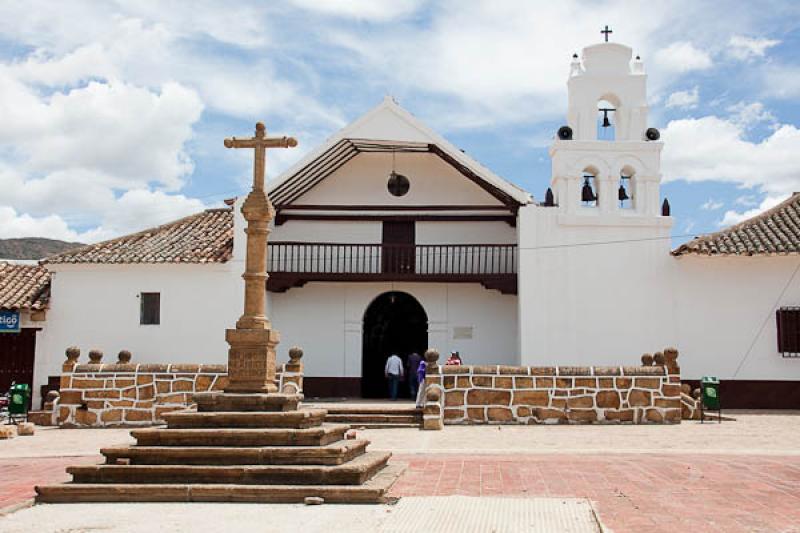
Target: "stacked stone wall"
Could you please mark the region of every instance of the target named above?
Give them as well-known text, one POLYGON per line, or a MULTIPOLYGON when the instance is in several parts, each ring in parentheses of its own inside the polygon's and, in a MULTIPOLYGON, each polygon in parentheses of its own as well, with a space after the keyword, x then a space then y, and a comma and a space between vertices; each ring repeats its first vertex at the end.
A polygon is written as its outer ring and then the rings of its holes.
MULTIPOLYGON (((95 350, 90 353, 90 364, 78 364, 79 350, 71 348, 67 350, 67 359, 62 368, 59 396, 56 409, 58 425, 64 427, 145 426, 164 423, 162 415, 168 412, 194 407, 193 394, 200 392, 223 390, 228 382, 226 365, 178 364, 130 364, 130 354, 121 351, 119 362, 112 364, 101 364, 102 354, 95 350)), ((278 365, 275 382, 281 392, 302 392, 303 369, 299 360, 302 355, 301 351, 293 349, 294 358, 289 363, 278 365)))
MULTIPOLYGON (((438 429, 447 424, 639 424, 652 423, 657 424, 680 423, 682 416, 680 370, 677 364, 677 350, 668 349, 661 353, 642 356, 642 366, 606 367, 542 366, 444 366, 430 365, 426 381, 426 397, 423 416, 423 428, 438 429)), ((436 359, 426 353, 426 360, 436 359)))

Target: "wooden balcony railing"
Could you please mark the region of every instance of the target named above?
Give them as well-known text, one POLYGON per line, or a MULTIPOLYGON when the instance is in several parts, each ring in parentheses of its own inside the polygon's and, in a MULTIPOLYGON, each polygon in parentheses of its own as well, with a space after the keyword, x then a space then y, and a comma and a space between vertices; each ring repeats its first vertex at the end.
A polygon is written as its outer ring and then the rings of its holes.
POLYGON ((290 242, 269 242, 268 269, 270 279, 268 288, 279 291, 311 281, 367 281, 390 280, 460 282, 480 282, 504 292, 516 292, 517 246, 504 244, 468 244, 402 245, 290 242))

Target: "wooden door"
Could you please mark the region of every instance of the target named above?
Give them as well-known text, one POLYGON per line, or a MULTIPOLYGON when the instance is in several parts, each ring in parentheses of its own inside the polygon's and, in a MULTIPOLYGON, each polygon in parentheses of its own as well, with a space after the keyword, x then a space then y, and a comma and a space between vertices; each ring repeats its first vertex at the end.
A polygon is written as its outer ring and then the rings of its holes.
POLYGON ((18 333, 0 333, 0 392, 7 392, 12 382, 29 384, 33 390, 33 378, 36 330, 31 328, 24 328, 18 333))
POLYGON ((415 223, 411 221, 384 221, 382 239, 383 246, 382 255, 382 272, 394 274, 410 274, 415 272, 415 223))

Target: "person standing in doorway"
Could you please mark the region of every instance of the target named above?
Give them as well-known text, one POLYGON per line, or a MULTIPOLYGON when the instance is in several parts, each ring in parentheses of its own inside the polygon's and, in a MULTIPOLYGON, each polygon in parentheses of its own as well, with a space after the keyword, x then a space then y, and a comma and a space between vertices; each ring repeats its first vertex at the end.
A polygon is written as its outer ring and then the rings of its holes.
POLYGON ((385 370, 385 376, 388 381, 389 389, 389 393, 391 400, 397 400, 398 392, 399 381, 404 377, 403 363, 400 357, 396 354, 392 354, 386 361, 385 370))
POLYGON ((422 357, 418 353, 414 352, 409 355, 407 359, 407 365, 406 374, 408 378, 409 391, 411 399, 416 397, 420 382, 418 379, 418 368, 422 361, 422 357))

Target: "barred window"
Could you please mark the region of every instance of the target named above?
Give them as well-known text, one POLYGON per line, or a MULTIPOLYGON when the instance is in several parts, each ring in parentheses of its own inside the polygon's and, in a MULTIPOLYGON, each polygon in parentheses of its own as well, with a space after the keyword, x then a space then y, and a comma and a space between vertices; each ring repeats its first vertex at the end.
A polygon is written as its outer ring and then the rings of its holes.
POLYGON ((140 293, 140 325, 160 325, 160 293, 154 292, 140 293))
POLYGON ((782 307, 776 311, 778 346, 778 351, 785 357, 800 357, 800 307, 782 307))

